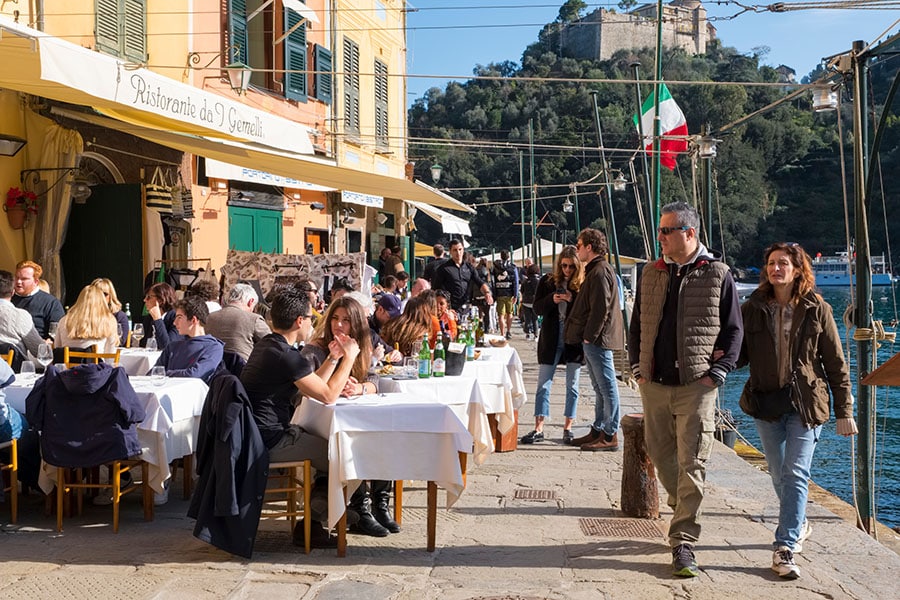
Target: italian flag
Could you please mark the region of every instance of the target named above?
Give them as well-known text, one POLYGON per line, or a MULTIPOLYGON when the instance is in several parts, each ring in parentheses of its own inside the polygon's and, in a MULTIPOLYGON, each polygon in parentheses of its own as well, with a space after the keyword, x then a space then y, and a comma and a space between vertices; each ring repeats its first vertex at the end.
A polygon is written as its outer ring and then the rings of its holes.
MULTIPOLYGON (((660 143, 660 164, 673 171, 676 163, 676 154, 687 151, 688 145, 687 137, 688 133, 687 123, 684 115, 671 95, 666 85, 661 82, 660 87, 660 100, 659 109, 661 138, 660 143)), ((652 155, 653 148, 654 116, 654 93, 651 93, 641 107, 641 126, 644 136, 644 145, 648 155, 652 155)), ((633 119, 636 127, 639 119, 636 114, 633 119)))

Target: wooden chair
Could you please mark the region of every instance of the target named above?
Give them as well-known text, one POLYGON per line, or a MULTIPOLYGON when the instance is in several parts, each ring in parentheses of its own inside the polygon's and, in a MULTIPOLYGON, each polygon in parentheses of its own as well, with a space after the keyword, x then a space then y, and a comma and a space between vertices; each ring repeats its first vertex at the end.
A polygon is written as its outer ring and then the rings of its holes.
POLYGON ((121 497, 138 489, 142 489, 144 516, 146 521, 152 521, 154 517, 153 492, 149 485, 149 464, 139 459, 129 459, 110 462, 110 481, 106 483, 84 482, 84 469, 80 468, 71 469, 57 466, 57 531, 61 533, 66 493, 77 490, 77 514, 81 515, 83 508, 83 490, 88 489, 101 491, 110 490, 112 495, 113 517, 113 532, 118 533, 120 504, 121 497), (120 476, 138 466, 141 468, 141 487, 135 486, 122 490, 120 476), (74 473, 74 477, 69 476, 74 473))
POLYGON ((67 347, 64 347, 63 361, 68 369, 78 364, 91 363, 98 364, 101 358, 105 362, 111 362, 114 366, 118 366, 120 361, 121 349, 118 347, 114 353, 98 353, 96 344, 90 352, 71 350, 67 347))
POLYGON ((17 523, 18 483, 18 467, 17 440, 13 439, 11 441, 0 443, 0 449, 9 448, 10 455, 9 462, 0 462, 0 474, 8 471, 9 485, 4 484, 3 491, 8 494, 11 512, 11 524, 17 523))
POLYGON ((125 348, 131 348, 132 338, 132 333, 130 329, 127 333, 126 339, 125 348))
POLYGON ((267 487, 264 502, 285 502, 285 510, 271 512, 263 511, 261 518, 274 518, 287 517, 290 527, 289 532, 293 532, 296 522, 297 516, 303 515, 305 542, 305 553, 310 553, 311 547, 311 516, 310 503, 312 483, 311 468, 311 461, 272 462, 269 466, 269 483, 275 482, 275 487, 267 487), (298 503, 300 493, 302 493, 302 508, 298 503), (302 479, 299 471, 302 467, 302 479))
POLYGON ((0 358, 1 357, 6 361, 9 366, 12 366, 15 353, 15 351, 11 349, 9 351, 3 354, 0 354, 0 358))

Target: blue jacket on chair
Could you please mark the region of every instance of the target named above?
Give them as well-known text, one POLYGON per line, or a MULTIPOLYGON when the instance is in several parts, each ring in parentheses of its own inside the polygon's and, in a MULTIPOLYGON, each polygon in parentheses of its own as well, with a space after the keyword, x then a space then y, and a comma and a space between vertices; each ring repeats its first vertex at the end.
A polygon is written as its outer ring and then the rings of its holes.
POLYGON ((124 368, 102 363, 82 365, 60 372, 53 366, 48 367, 45 374, 36 384, 26 400, 26 418, 41 434, 40 443, 43 459, 49 464, 60 467, 88 467, 141 454, 141 446, 138 440, 136 425, 145 419, 145 410, 129 381, 124 368))

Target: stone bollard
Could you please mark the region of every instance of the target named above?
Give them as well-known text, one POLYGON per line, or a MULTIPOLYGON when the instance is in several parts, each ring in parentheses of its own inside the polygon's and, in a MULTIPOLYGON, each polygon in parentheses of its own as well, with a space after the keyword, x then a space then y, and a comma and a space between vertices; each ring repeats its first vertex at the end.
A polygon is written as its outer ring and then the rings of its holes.
POLYGON ((623 462, 623 471, 621 489, 621 509, 627 517, 659 519, 658 487, 654 467, 647 453, 644 438, 643 415, 639 413, 624 415, 621 421, 624 439, 623 462))

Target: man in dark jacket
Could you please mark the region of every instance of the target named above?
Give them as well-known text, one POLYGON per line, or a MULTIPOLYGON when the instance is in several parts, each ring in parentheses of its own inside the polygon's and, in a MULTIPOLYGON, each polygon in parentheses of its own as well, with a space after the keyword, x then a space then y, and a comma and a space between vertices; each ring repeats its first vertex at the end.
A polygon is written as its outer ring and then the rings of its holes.
POLYGON ((450 259, 437 269, 432 284, 433 290, 444 290, 450 293, 450 303, 452 308, 458 311, 465 304, 470 303, 470 286, 476 286, 485 296, 486 304, 490 306, 493 302, 493 295, 489 285, 481 278, 473 267, 463 260, 465 251, 461 240, 454 239, 450 244, 450 259))
POLYGON ((444 255, 444 248, 442 244, 434 244, 433 249, 433 257, 425 266, 423 274, 423 278, 433 284, 433 279, 436 272, 448 259, 444 255))
POLYGON ((192 377, 199 378, 208 383, 222 361, 224 349, 223 342, 205 333, 206 320, 209 315, 206 303, 200 296, 187 296, 176 304, 174 322, 178 332, 184 339, 173 341, 164 348, 155 365, 166 367, 166 374, 173 377, 192 377))
POLYGON ((620 414, 618 388, 612 351, 624 349, 624 320, 619 298, 618 281, 614 270, 607 261, 608 247, 605 234, 595 229, 587 228, 580 233, 576 245, 578 258, 585 266, 584 281, 566 319, 564 338, 567 344, 582 343, 586 364, 595 394, 595 418, 590 430, 586 435, 574 439, 571 444, 587 451, 615 451, 619 448, 617 435, 620 414))
POLYGON ((706 465, 713 443, 716 389, 735 366, 740 352, 743 330, 738 294, 728 266, 698 242, 697 233, 700 223, 698 212, 683 201, 662 207, 657 237, 664 257, 644 267, 636 296, 629 334, 629 358, 641 393, 644 415, 644 432, 648 453, 668 494, 668 504, 675 510, 667 533, 673 552, 673 574, 682 577, 694 577, 700 574, 692 548, 700 536, 700 506, 703 499, 706 465))

